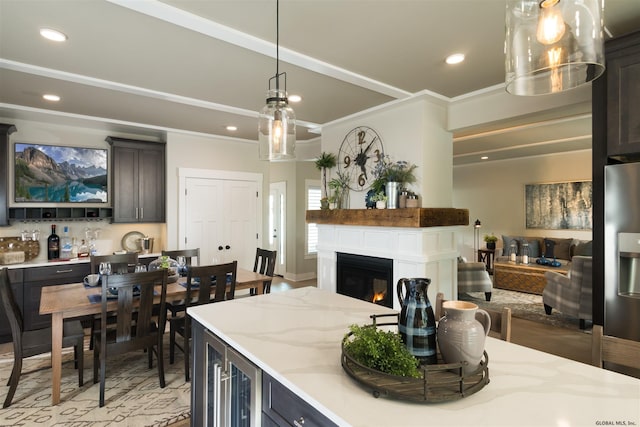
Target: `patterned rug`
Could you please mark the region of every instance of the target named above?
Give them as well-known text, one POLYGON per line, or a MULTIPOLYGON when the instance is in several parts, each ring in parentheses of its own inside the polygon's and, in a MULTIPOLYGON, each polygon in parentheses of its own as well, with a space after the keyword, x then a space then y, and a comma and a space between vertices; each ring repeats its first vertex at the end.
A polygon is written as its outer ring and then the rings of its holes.
MULTIPOLYGON (((524 319, 532 321, 575 330, 579 330, 579 320, 561 313, 554 309, 551 315, 546 315, 541 295, 537 295, 495 288, 493 288, 491 302, 486 302, 484 292, 478 292, 460 293, 459 299, 475 303, 481 308, 496 310, 500 310, 505 306, 511 308, 513 317, 524 319)), ((588 321, 585 332, 589 332, 592 326, 588 321)))
MULTIPOLYGON (((22 374, 11 407, 0 410, 0 426, 100 426, 167 426, 190 417, 190 384, 184 381, 184 360, 181 352, 176 350, 176 361, 172 366, 168 362, 168 345, 164 346, 166 388, 160 388, 155 359, 153 369, 149 370, 146 353, 134 351, 107 361, 105 406, 99 409, 99 384, 93 384, 93 356, 91 351, 85 350, 84 387, 78 388, 78 376, 73 363, 73 351, 65 349, 63 357, 61 404, 51 407, 51 380, 50 355, 36 356, 23 361, 22 374)), ((4 401, 8 389, 6 385, 13 365, 13 354, 0 354, 0 404, 4 401)))

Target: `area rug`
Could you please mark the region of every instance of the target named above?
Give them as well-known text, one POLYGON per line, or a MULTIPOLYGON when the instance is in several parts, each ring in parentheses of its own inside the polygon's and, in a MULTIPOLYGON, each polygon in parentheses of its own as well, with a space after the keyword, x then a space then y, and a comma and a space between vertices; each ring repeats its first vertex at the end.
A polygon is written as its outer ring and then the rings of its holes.
MULTIPOLYGON (((190 384, 184 381, 184 360, 180 351, 176 351, 176 361, 172 366, 168 362, 168 346, 165 346, 165 372, 166 388, 160 388, 155 359, 153 369, 148 369, 147 355, 141 351, 130 352, 107 361, 105 407, 99 408, 99 384, 93 384, 93 363, 91 351, 85 351, 84 387, 78 388, 78 375, 73 363, 73 350, 65 351, 63 358, 61 401, 59 405, 51 407, 51 380, 50 355, 32 357, 23 362, 22 374, 11 407, 0 410, 0 426, 80 426, 84 427, 129 426, 167 426, 190 417, 190 384)), ((9 353, 0 355, 0 403, 4 402, 8 389, 6 385, 13 365, 13 355, 9 353)))
MULTIPOLYGON (((476 292, 460 293, 459 299, 475 303, 481 308, 496 310, 500 310, 505 306, 511 308, 513 317, 575 330, 580 330, 579 325, 579 320, 554 310, 551 315, 546 315, 541 295, 530 294, 526 293, 501 289, 493 288, 491 302, 486 302, 484 292, 476 292)), ((590 322, 587 322, 587 327, 584 331, 589 332, 591 327, 590 322)))

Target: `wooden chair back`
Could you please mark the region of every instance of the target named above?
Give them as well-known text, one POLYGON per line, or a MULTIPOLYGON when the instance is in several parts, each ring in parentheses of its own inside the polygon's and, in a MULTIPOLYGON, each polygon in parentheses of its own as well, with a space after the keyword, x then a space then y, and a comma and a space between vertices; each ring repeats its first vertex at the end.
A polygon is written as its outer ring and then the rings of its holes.
POLYGON ((187 307, 194 305, 204 304, 212 302, 218 302, 234 298, 235 293, 237 266, 237 260, 230 263, 204 266, 193 266, 188 269, 186 289, 187 287, 187 297, 185 302, 187 307), (198 295, 195 299, 192 292, 196 287, 196 277, 200 283, 197 285, 198 295), (211 299, 211 287, 215 285, 215 294, 213 299, 211 299), (224 286, 217 286, 220 284, 224 286))
MULTIPOLYGON (((497 335, 501 339, 508 342, 511 342, 511 322, 512 314, 511 309, 507 307, 503 307, 501 311, 487 309, 483 309, 488 313, 491 318, 491 326, 490 331, 497 335)), ((434 311, 436 320, 438 320, 444 316, 443 303, 445 302, 443 293, 438 293, 436 296, 436 302, 434 311)))
POLYGON ((107 322, 101 321, 100 331, 94 351, 94 383, 98 382, 98 373, 100 377, 99 406, 103 408, 105 400, 106 362, 107 357, 135 350, 144 349, 148 352, 149 369, 152 367, 152 353, 156 353, 160 388, 165 388, 162 338, 165 327, 166 315, 167 269, 156 270, 158 271, 108 275, 104 277, 102 282, 101 305, 102 319, 107 319, 108 310, 115 320, 115 327, 107 327, 107 322), (154 300, 158 296, 159 309, 157 323, 153 318, 154 300), (117 301, 117 308, 115 313, 107 307, 113 295, 117 301))
POLYGON ((105 262, 111 263, 112 270, 112 274, 124 274, 133 272, 138 262, 138 253, 125 253, 127 254, 103 255, 94 255, 90 257, 90 270, 91 274, 98 274, 99 267, 100 263, 105 262))
POLYGON ((178 256, 184 256, 186 261, 187 266, 193 266, 191 265, 200 266, 200 251, 199 247, 194 249, 170 250, 163 250, 161 254, 163 256, 168 256, 176 261, 178 256), (196 259, 194 263, 194 258, 196 259))
POLYGON ((6 315, 8 319, 13 339, 14 348, 21 348, 21 344, 20 342, 24 324, 21 310, 15 299, 14 293, 11 287, 7 268, 2 268, 0 271, 0 299, 6 315))
MULTIPOLYGON (((156 344, 158 334, 156 330, 164 326, 166 313, 165 306, 166 302, 167 270, 163 269, 158 271, 111 275, 104 277, 102 285, 102 319, 106 318, 111 310, 107 308, 110 300, 117 300, 117 308, 114 313, 116 318, 115 325, 115 342, 134 348, 143 348, 156 344), (154 299, 159 296, 158 328, 152 331, 154 299), (148 345, 141 345, 135 341, 147 341, 148 345), (132 344, 123 344, 128 342, 132 344)), ((101 323, 101 336, 106 339, 107 327, 106 322, 101 323)))
POLYGON ((609 362, 615 364, 640 370, 640 342, 612 336, 604 335, 603 330, 603 326, 594 324, 592 332, 592 364, 599 367, 603 368, 603 362, 609 362))
MULTIPOLYGON (((274 251, 258 248, 257 247, 253 271, 262 274, 272 277, 274 276, 275 266, 276 261, 277 257, 277 250, 272 250, 274 251)), ((270 287, 273 280, 264 281, 263 288, 263 293, 270 293, 270 287)))

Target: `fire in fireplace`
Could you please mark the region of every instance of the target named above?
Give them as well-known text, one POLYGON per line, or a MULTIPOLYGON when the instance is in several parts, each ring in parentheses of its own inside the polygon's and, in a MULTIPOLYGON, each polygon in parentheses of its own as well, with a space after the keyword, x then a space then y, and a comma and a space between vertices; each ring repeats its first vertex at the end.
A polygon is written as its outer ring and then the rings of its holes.
POLYGON ((337 253, 337 293, 360 299, 391 308, 393 307, 393 292, 392 288, 393 282, 393 260, 389 259, 344 253, 337 253))

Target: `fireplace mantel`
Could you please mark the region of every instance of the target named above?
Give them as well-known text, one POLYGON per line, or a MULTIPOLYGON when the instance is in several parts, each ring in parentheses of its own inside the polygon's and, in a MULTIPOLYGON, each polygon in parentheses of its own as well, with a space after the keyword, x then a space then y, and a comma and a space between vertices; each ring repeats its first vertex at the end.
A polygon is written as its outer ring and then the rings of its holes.
POLYGON ((343 225, 401 227, 432 227, 469 225, 469 209, 443 208, 405 208, 401 209, 346 209, 324 210, 306 210, 306 221, 309 223, 343 225))

